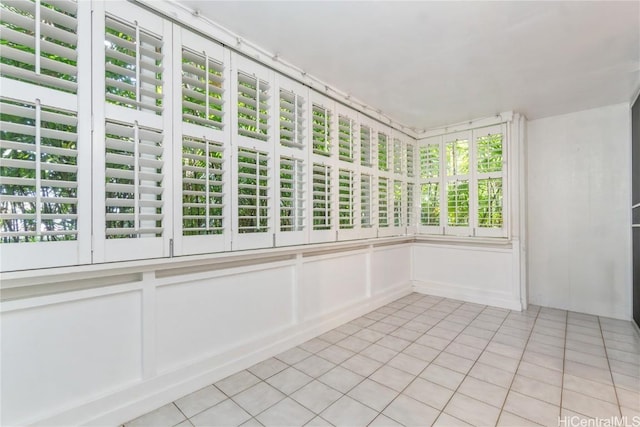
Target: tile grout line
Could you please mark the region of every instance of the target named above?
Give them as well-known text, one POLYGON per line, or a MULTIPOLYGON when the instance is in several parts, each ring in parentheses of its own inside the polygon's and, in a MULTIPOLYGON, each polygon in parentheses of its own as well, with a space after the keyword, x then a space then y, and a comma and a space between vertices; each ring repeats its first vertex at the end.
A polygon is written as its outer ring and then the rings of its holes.
POLYGON ((622 418, 622 411, 617 389, 613 376, 613 375, 607 349, 606 342, 604 338, 604 334, 602 329, 602 325, 600 320, 600 316, 597 316, 598 324, 602 340, 608 367, 610 376, 611 377, 612 387, 613 388, 619 413, 622 418))

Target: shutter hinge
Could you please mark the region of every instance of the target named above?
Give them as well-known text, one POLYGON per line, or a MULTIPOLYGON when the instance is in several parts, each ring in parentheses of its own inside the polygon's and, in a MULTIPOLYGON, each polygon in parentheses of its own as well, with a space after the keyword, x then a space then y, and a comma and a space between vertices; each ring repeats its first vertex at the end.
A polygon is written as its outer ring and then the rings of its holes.
POLYGON ((273 240, 272 245, 274 247, 276 247, 276 234, 274 233, 273 232, 272 237, 273 240))
POLYGON ((169 257, 172 258, 174 257, 174 240, 172 237, 169 241, 169 257))

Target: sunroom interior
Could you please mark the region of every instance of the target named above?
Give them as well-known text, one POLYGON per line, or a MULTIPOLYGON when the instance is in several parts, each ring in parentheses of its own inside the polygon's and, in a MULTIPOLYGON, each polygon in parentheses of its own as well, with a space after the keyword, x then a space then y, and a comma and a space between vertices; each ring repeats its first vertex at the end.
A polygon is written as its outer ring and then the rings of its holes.
POLYGON ((0 237, 1 425, 553 425, 575 419, 630 419, 640 414, 640 288, 640 224, 640 146, 640 2, 264 2, 132 0, 3 0, 0 6, 0 237))

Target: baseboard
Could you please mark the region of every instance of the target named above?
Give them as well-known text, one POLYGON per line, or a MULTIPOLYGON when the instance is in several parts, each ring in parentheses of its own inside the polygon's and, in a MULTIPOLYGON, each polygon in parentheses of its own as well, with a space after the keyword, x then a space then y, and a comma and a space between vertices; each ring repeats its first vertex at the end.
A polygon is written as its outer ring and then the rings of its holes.
POLYGON ((412 292, 411 283, 407 282, 396 286, 358 302, 307 321, 242 344, 227 352, 204 359, 134 384, 126 388, 74 407, 44 419, 34 420, 33 424, 44 425, 98 425, 113 426, 121 424, 208 385, 304 342, 406 295, 412 292))
POLYGON ((514 298, 507 294, 464 287, 462 286, 442 283, 418 281, 413 281, 413 290, 419 293, 437 296, 475 303, 510 309, 519 311, 523 310, 519 298, 514 298))

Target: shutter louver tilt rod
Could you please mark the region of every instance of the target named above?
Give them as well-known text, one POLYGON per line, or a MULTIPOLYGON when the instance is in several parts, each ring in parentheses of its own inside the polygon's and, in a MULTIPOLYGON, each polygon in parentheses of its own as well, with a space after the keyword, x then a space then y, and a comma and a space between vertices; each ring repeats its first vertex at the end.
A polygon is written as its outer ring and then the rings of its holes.
MULTIPOLYGON (((136 100, 138 104, 137 108, 141 109, 140 103, 141 99, 140 92, 140 56, 141 52, 140 43, 140 29, 139 25, 137 21, 135 21, 135 37, 136 57, 135 61, 136 77, 136 82, 135 86, 136 92, 136 100)), ((136 129, 137 131, 137 124, 136 129)))
POLYGON ((36 184, 35 192, 36 200, 36 235, 41 236, 42 206, 42 192, 41 188, 42 184, 41 179, 41 116, 41 103, 40 99, 36 99, 35 104, 35 168, 36 174, 35 178, 36 184))
MULTIPOLYGON (((210 121, 209 106, 210 108, 209 97, 209 58, 206 51, 202 53, 204 53, 205 65, 205 77, 204 81, 205 87, 205 119, 210 121)), ((208 143, 205 137, 205 142, 207 146, 207 166, 208 164, 208 143)), ((209 225, 208 218, 208 214, 207 217, 207 230, 209 225)), ((207 177, 208 175, 208 166, 207 168, 207 177)), ((208 178, 207 180, 207 186, 208 184, 208 178)))
MULTIPOLYGON (((209 143, 205 135, 203 138, 205 145, 205 174, 206 172, 205 181, 205 197, 205 207, 206 211, 205 214, 206 222, 205 229, 210 231, 210 168, 210 164, 209 160, 210 152, 210 148, 209 143)), ((207 97, 208 99, 208 92, 207 97)), ((208 82, 207 85, 208 88, 208 82)), ((208 113, 208 107, 207 110, 208 113)))
POLYGON ((35 0, 35 38, 35 73, 40 76, 41 73, 41 7, 40 0, 35 0))
POLYGON ((140 206, 139 183, 139 132, 138 121, 134 121, 134 195, 133 193, 134 200, 134 231, 139 232, 140 228, 140 217, 139 210, 140 206))
POLYGON ((256 152, 256 169, 255 167, 256 175, 255 191, 256 211, 256 231, 260 231, 260 172, 260 152, 256 152))

